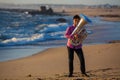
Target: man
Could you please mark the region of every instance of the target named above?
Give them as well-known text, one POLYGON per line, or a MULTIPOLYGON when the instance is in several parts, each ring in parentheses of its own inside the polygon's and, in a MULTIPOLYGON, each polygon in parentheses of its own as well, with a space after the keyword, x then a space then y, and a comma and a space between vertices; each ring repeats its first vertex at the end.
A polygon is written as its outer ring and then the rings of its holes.
POLYGON ((75 35, 71 36, 71 34, 79 22, 80 21, 80 17, 77 15, 76 14, 73 18, 73 25, 67 28, 65 35, 67 39, 68 37, 67 47, 68 51, 69 65, 69 73, 68 77, 72 77, 73 75, 73 64, 74 56, 74 52, 76 52, 78 57, 80 61, 80 66, 81 64, 80 69, 81 71, 84 76, 88 76, 86 73, 85 66, 85 62, 83 53, 82 48, 82 44, 80 44, 76 46, 72 45, 70 41, 72 38, 73 40, 73 36, 77 38, 77 35, 75 35))

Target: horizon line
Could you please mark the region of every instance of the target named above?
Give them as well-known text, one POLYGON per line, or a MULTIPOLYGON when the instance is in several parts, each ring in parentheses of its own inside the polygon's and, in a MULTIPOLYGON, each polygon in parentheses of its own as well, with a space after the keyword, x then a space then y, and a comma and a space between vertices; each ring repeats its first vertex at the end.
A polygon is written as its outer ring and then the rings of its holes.
POLYGON ((61 4, 63 3, 59 4, 49 3, 0 3, 0 4, 4 4, 8 5, 6 4, 11 5, 92 5, 90 6, 95 5, 107 5, 105 4, 112 5, 116 5, 120 6, 119 4, 112 4, 108 3, 98 4, 61 4))

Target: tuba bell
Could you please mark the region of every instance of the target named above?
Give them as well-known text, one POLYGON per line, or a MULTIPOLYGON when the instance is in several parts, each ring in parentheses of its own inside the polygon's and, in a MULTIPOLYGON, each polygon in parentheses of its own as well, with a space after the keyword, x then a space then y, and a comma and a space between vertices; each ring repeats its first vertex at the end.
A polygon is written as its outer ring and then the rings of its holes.
POLYGON ((88 17, 83 14, 80 14, 81 19, 80 20, 78 24, 74 30, 73 31, 71 35, 72 37, 73 35, 73 39, 70 39, 71 44, 75 46, 76 46, 82 43, 85 38, 86 38, 88 34, 84 26, 86 24, 91 22, 91 21, 88 17), (79 35, 78 36, 76 39, 75 34, 79 35))

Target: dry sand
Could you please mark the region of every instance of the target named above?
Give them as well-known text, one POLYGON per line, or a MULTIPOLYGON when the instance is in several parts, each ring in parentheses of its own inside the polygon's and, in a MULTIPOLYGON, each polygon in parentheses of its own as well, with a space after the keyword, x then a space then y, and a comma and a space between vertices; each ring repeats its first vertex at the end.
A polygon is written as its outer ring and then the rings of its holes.
POLYGON ((80 72, 79 67, 79 61, 76 55, 75 54, 74 65, 74 76, 76 77, 69 78, 67 77, 68 73, 68 60, 66 47, 51 48, 44 51, 36 54, 29 57, 24 58, 20 59, 3 62, 0 62, 0 80, 43 80, 41 79, 46 80, 81 80, 85 79, 86 80, 119 80, 120 78, 120 57, 119 59, 120 53, 120 43, 108 43, 110 44, 106 44, 88 45, 84 45, 83 48, 85 58, 86 62, 86 66, 87 74, 91 75, 89 76, 91 77, 83 77, 80 72))

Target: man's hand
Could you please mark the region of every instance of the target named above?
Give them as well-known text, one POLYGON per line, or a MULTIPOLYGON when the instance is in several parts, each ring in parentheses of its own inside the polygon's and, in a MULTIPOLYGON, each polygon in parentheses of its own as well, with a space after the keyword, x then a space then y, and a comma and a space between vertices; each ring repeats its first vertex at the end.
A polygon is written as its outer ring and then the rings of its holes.
POLYGON ((73 35, 77 38, 78 36, 78 34, 73 35))
POLYGON ((75 39, 78 39, 79 37, 78 33, 77 35, 76 33, 74 36, 75 39))

